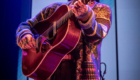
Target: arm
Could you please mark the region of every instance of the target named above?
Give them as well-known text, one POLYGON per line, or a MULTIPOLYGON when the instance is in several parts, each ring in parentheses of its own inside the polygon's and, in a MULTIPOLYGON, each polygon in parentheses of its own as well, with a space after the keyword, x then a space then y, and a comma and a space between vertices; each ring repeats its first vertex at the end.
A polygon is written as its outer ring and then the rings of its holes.
POLYGON ((40 21, 45 19, 49 17, 49 15, 50 17, 52 13, 53 13, 57 6, 53 4, 51 5, 50 5, 43 9, 33 18, 27 20, 26 22, 22 22, 18 27, 16 32, 17 44, 20 48, 24 49, 27 48, 31 48, 27 46, 29 46, 34 47, 32 46, 36 46, 35 45, 34 42, 33 43, 34 40, 34 35, 31 30, 31 29, 34 25, 40 21), (28 44, 30 45, 25 46, 24 43, 28 44), (33 44, 34 44, 34 45, 31 45, 33 44))
POLYGON ((95 41, 103 39, 107 34, 110 28, 111 24, 111 10, 108 5, 102 4, 97 4, 97 6, 95 6, 95 7, 92 11, 91 15, 86 23, 83 23, 83 22, 79 20, 79 23, 83 30, 83 32, 85 35, 88 40, 89 38, 89 40, 94 42, 95 41))

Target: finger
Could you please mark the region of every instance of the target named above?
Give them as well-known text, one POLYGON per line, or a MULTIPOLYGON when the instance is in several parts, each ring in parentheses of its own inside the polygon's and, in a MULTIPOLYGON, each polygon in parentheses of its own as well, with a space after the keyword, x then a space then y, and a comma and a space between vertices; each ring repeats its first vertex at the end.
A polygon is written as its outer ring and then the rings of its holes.
POLYGON ((75 9, 78 9, 80 6, 79 7, 77 3, 75 3, 74 6, 75 9))
POLYGON ((26 39, 24 37, 21 41, 21 45, 24 46, 27 44, 26 41, 26 39))
POLYGON ((74 8, 73 10, 75 15, 76 16, 80 16, 82 14, 81 10, 78 10, 74 8))
POLYGON ((26 49, 26 47, 24 47, 28 44, 22 43, 21 48, 22 49, 26 49))
POLYGON ((25 37, 27 41, 27 42, 31 41, 32 37, 30 35, 29 37, 25 37))
POLYGON ((33 37, 32 42, 32 44, 35 48, 36 44, 35 39, 33 37))
POLYGON ((24 37, 21 41, 21 45, 24 46, 22 45, 26 45, 26 39, 24 37))
POLYGON ((35 45, 32 41, 29 45, 32 47, 35 47, 35 45))
POLYGON ((27 39, 27 37, 25 37, 25 41, 26 40, 24 45, 23 46, 24 49, 29 49, 33 47, 29 44, 31 44, 31 40, 27 39))
POLYGON ((28 49, 33 48, 27 44, 22 48, 27 49, 28 49))
POLYGON ((74 6, 76 9, 80 8, 79 3, 77 0, 74 4, 74 6))
POLYGON ((20 48, 22 45, 22 41, 20 39, 19 44, 20 48))
POLYGON ((28 45, 28 41, 27 37, 23 37, 21 41, 22 42, 21 45, 22 49, 25 49, 29 47, 28 45))
POLYGON ((86 8, 86 4, 85 6, 82 2, 78 2, 77 5, 80 6, 80 9, 86 8))
POLYGON ((21 49, 26 49, 26 46, 25 48, 26 44, 22 44, 21 47, 21 49))
POLYGON ((25 37, 27 45, 28 44, 29 45, 32 41, 32 37, 25 37))
POLYGON ((76 17, 77 15, 77 11, 74 7, 72 10, 72 11, 75 15, 76 17))
POLYGON ((79 6, 84 4, 80 1, 82 0, 78 0, 77 3, 78 7, 79 6))
POLYGON ((35 47, 35 40, 32 38, 29 43, 28 45, 31 47, 35 47))
POLYGON ((76 4, 76 5, 80 7, 85 5, 80 1, 82 0, 78 0, 76 4))
POLYGON ((23 49, 29 49, 34 48, 29 46, 24 46, 23 49))
POLYGON ((31 47, 33 47, 32 42, 33 41, 29 41, 27 45, 27 47, 33 48, 31 47))

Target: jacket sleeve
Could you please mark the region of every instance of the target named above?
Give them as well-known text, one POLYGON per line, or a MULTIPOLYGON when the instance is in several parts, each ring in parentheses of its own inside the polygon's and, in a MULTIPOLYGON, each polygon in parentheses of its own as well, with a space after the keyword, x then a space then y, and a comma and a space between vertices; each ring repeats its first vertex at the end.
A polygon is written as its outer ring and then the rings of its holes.
POLYGON ((29 19, 25 22, 22 22, 18 27, 16 31, 16 35, 17 43, 18 46, 22 44, 19 44, 19 40, 26 34, 29 34, 33 36, 35 35, 31 32, 31 29, 34 25, 40 21, 45 19, 49 17, 50 15, 51 17, 51 15, 54 11, 56 9, 57 5, 53 4, 52 4, 48 6, 43 9, 33 18, 29 19))
POLYGON ((82 23, 80 20, 79 23, 82 28, 84 34, 89 41, 93 42, 103 39, 107 34, 111 26, 111 18, 112 18, 111 14, 111 10, 109 6, 104 4, 99 4, 101 3, 97 4, 92 10, 92 13, 90 18, 89 19, 86 23, 82 23))

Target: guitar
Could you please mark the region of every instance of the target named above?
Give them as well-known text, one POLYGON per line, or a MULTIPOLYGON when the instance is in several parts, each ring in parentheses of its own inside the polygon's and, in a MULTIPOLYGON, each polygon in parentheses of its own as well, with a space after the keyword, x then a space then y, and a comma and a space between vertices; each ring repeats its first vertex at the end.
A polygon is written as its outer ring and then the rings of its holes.
POLYGON ((48 18, 44 20, 39 22, 33 27, 37 32, 39 35, 44 36, 45 36, 45 38, 41 38, 41 44, 40 42, 39 52, 36 51, 36 48, 26 49, 22 50, 22 71, 25 76, 35 79, 44 80, 49 79, 51 76, 55 71, 64 57, 66 55, 73 50, 76 46, 80 38, 81 32, 81 30, 80 29, 75 26, 77 26, 75 23, 75 18, 72 12, 67 5, 62 5, 48 18), (53 40, 49 42, 52 42, 51 45, 47 45, 47 49, 44 51, 43 52, 41 48, 43 43, 46 39, 46 37, 49 33, 55 26, 57 29, 57 34, 53 40))

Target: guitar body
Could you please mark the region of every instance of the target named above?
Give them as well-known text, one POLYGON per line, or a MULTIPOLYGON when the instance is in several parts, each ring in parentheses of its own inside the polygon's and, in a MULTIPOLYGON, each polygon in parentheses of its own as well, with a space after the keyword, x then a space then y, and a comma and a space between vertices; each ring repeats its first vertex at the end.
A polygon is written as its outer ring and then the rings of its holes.
MULTIPOLYGON (((38 53, 36 52, 36 48, 26 49, 27 50, 22 50, 22 71, 25 76, 35 79, 41 80, 45 80, 51 77, 51 76, 55 71, 59 65, 65 55, 72 51, 75 47, 79 41, 81 33, 81 30, 79 29, 75 26, 75 22, 73 21, 74 17, 71 17, 68 21, 63 24, 57 31, 57 34, 55 38, 47 50, 43 53, 41 51, 38 53)), ((53 22, 57 21, 65 14, 69 11, 69 10, 68 6, 64 5, 61 6, 48 18, 44 20, 39 22, 33 27, 40 35, 46 30, 53 24, 53 22)))

